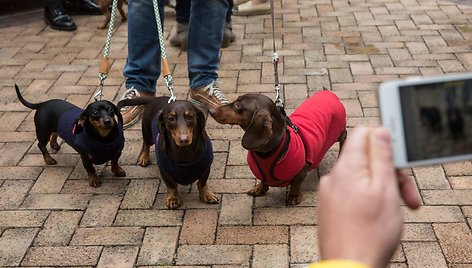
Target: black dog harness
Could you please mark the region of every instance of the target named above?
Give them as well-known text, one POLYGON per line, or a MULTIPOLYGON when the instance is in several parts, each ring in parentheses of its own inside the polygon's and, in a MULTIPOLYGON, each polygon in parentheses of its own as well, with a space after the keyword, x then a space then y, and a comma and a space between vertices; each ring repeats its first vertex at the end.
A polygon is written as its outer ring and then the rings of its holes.
POLYGON ((90 136, 87 130, 76 133, 74 131, 77 120, 83 112, 84 110, 77 107, 73 107, 65 112, 61 117, 57 126, 57 133, 66 143, 82 154, 87 154, 92 156, 92 163, 98 165, 103 164, 115 158, 123 149, 125 140, 124 137, 122 127, 118 126, 114 127, 110 135, 116 134, 114 139, 109 142, 98 141, 90 136))

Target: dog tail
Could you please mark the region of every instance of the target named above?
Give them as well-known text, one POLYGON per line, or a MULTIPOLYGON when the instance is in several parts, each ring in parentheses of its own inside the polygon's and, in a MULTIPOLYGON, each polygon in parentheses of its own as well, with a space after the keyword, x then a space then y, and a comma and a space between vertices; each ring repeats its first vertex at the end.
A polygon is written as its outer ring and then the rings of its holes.
POLYGON ((16 93, 20 102, 25 106, 31 109, 36 109, 40 106, 38 104, 34 104, 29 102, 25 100, 21 94, 19 87, 18 87, 16 83, 15 86, 16 93))
POLYGON ((117 103, 117 107, 119 111, 122 107, 129 106, 146 105, 156 101, 159 98, 155 97, 141 96, 143 97, 139 97, 131 99, 125 99, 121 100, 117 103))

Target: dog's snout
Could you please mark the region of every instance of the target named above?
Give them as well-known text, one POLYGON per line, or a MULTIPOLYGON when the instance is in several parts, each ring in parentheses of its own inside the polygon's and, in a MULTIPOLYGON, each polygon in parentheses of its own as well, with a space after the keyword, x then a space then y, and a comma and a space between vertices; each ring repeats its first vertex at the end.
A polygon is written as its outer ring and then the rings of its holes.
POLYGON ((188 145, 190 140, 190 139, 189 135, 185 134, 181 134, 179 138, 179 141, 181 145, 188 145))
POLYGON ((209 109, 209 113, 213 116, 217 114, 218 110, 214 108, 210 108, 212 109, 209 109))
POLYGON ((107 117, 109 118, 104 118, 103 121, 104 125, 107 126, 111 126, 112 125, 112 121, 111 118, 107 117))

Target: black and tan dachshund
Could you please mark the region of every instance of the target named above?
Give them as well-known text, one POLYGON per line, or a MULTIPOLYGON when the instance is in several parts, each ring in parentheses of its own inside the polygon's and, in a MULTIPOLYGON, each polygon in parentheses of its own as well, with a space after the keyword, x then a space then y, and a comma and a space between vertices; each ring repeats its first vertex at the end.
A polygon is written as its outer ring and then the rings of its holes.
MULTIPOLYGON (((102 26, 96 28, 101 29, 106 29, 111 19, 110 6, 111 5, 112 5, 113 0, 99 0, 98 2, 100 6, 100 8, 102 12, 105 17, 105 19, 102 25, 102 26)), ((120 14, 122 19, 120 20, 123 22, 127 20, 127 18, 126 14, 123 9, 123 2, 127 4, 128 4, 127 1, 122 0, 118 0, 117 4, 117 8, 120 14)))
POLYGON ((57 163, 51 156, 46 147, 49 141, 51 148, 57 151, 61 148, 57 141, 57 137, 60 137, 80 154, 83 165, 87 173, 90 186, 97 187, 102 185, 95 171, 94 164, 103 164, 111 160, 111 169, 115 176, 121 177, 126 176, 125 171, 119 166, 118 161, 124 146, 124 138, 122 126, 122 118, 120 112, 114 104, 105 100, 97 101, 90 104, 84 110, 66 101, 59 99, 54 99, 39 103, 30 103, 23 98, 17 85, 15 85, 16 92, 19 100, 25 106, 36 111, 34 117, 35 126, 38 142, 38 146, 43 155, 44 160, 47 165, 53 165, 57 163), (118 117, 118 122, 114 118, 118 117))
POLYGON ((335 142, 340 141, 340 147, 346 138, 346 113, 345 108, 334 93, 324 90, 310 97, 295 110, 290 116, 291 122, 299 129, 296 131, 287 125, 286 119, 281 115, 273 101, 269 98, 261 94, 246 94, 241 96, 235 101, 215 109, 210 109, 210 113, 217 122, 224 124, 239 125, 245 132, 242 138, 242 146, 248 150, 248 164, 253 173, 261 182, 247 193, 253 196, 262 196, 269 190, 269 186, 282 187, 291 186, 287 200, 287 205, 295 205, 301 203, 301 184, 306 176, 308 171, 317 167, 328 150, 335 142))
POLYGON ((212 145, 205 129, 206 120, 203 112, 187 101, 179 100, 168 103, 169 97, 140 97, 133 99, 125 99, 116 104, 119 109, 124 106, 144 105, 142 124, 143 146, 138 158, 138 164, 144 167, 151 163, 149 153, 151 145, 155 145, 156 157, 161 176, 167 187, 166 206, 170 209, 175 209, 181 206, 182 202, 178 192, 178 185, 189 185, 198 180, 199 197, 202 202, 213 204, 220 202, 215 194, 211 192, 207 184, 213 157, 212 145))

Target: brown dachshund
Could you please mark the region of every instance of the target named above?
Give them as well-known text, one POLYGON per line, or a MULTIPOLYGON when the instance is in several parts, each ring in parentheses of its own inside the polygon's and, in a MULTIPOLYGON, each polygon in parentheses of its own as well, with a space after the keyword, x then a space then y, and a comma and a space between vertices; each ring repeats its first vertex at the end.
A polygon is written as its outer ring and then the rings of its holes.
POLYGON ((301 184, 306 176, 308 171, 317 167, 328 150, 337 140, 341 146, 346 138, 346 115, 345 108, 334 93, 325 90, 318 93, 309 98, 296 109, 289 118, 297 128, 297 131, 287 125, 286 120, 278 110, 274 102, 266 96, 259 94, 248 94, 240 96, 236 101, 209 111, 217 122, 224 124, 239 125, 245 132, 242 138, 242 146, 249 151, 247 159, 252 172, 261 182, 247 193, 253 196, 262 196, 269 190, 269 186, 282 187, 291 185, 286 205, 295 205, 301 203, 301 184))
POLYGON ((89 104, 84 110, 66 101, 58 99, 54 99, 39 103, 30 103, 23 98, 17 85, 15 85, 17 95, 21 103, 28 108, 36 110, 34 118, 36 133, 38 141, 38 146, 43 155, 44 160, 47 165, 53 165, 57 163, 51 156, 46 147, 49 141, 51 148, 57 151, 61 148, 57 141, 57 137, 60 137, 80 154, 84 168, 87 172, 90 186, 95 187, 100 186, 101 182, 97 176, 93 164, 103 164, 111 160, 111 169, 114 174, 119 177, 126 176, 125 171, 119 166, 118 161, 124 146, 124 138, 122 126, 122 118, 120 112, 114 104, 105 100, 97 101, 89 104))
MULTIPOLYGON (((108 24, 109 23, 111 19, 110 6, 111 5, 113 0, 99 0, 100 9, 105 17, 105 19, 102 26, 100 27, 96 27, 99 29, 103 29, 107 28, 108 24)), ((127 17, 123 9, 123 4, 124 0, 118 0, 117 7, 118 10, 122 18, 121 21, 123 22, 127 20, 127 17)))
POLYGON ((204 113, 189 102, 181 100, 168 103, 169 97, 139 97, 134 99, 127 99, 120 101, 117 105, 119 109, 124 106, 144 105, 142 124, 143 143, 141 152, 138 158, 138 164, 144 167, 150 164, 149 150, 151 146, 155 144, 156 157, 161 176, 167 187, 166 206, 170 209, 175 209, 181 206, 182 202, 178 192, 178 184, 189 185, 198 180, 198 186, 200 201, 216 205, 219 201, 215 194, 211 192, 207 184, 213 157, 212 144, 205 130, 206 119, 204 113))

